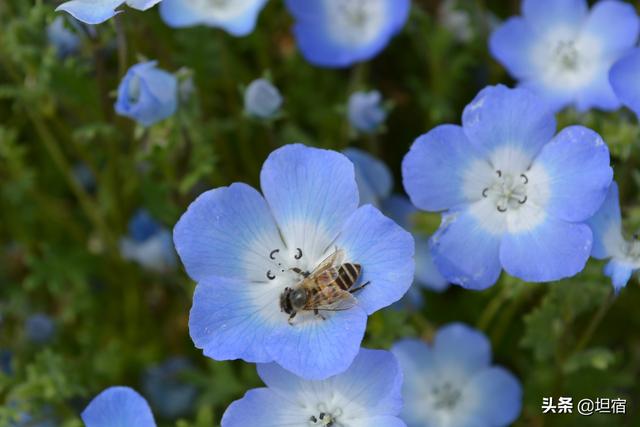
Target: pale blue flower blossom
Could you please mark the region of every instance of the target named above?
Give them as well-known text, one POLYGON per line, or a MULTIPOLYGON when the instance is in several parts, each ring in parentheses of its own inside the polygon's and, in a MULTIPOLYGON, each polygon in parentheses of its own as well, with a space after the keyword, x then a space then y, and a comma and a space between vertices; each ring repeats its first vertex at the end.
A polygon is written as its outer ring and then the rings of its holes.
POLYGON ((274 117, 279 111, 283 103, 283 99, 278 89, 270 82, 264 78, 260 78, 251 82, 245 90, 244 95, 244 108, 248 115, 263 119, 269 119, 274 117))
POLYGON ((64 3, 57 7, 55 11, 64 11, 70 14, 75 18, 87 24, 99 24, 111 18, 122 11, 116 9, 125 3, 130 7, 140 10, 147 10, 162 0, 72 0, 64 3))
POLYGON ((193 408, 198 392, 197 388, 192 384, 187 381, 184 377, 193 368, 188 359, 181 357, 173 357, 160 364, 154 365, 145 371, 142 381, 142 390, 147 397, 156 414, 164 418, 170 419, 174 419, 188 414, 193 408))
POLYGON ((37 313, 28 317, 25 322, 25 333, 28 340, 36 344, 45 344, 53 338, 55 331, 55 323, 51 317, 43 313, 37 313))
POLYGON ((77 51, 80 45, 80 39, 76 33, 66 26, 66 19, 62 16, 58 16, 47 26, 47 37, 49 42, 55 49, 58 56, 62 58, 71 54, 77 51))
POLYGON ((143 397, 134 390, 128 387, 116 386, 108 388, 102 392, 93 399, 82 413, 81 417, 86 427, 157 427, 149 405, 143 397))
POLYGON ((348 104, 348 116, 351 126, 358 131, 365 133, 373 133, 378 130, 385 120, 387 116, 387 112, 382 104, 382 97, 379 91, 372 91, 368 92, 356 92, 351 95, 348 104))
POLYGON ((147 211, 143 210, 138 210, 128 224, 129 232, 128 236, 122 238, 120 242, 120 248, 123 258, 128 260, 135 261, 143 267, 151 271, 162 272, 173 270, 176 266, 177 260, 173 245, 171 231, 164 227, 151 217, 147 211))
POLYGON ((640 118, 640 47, 632 50, 613 65, 609 76, 612 87, 616 95, 623 105, 631 109, 640 118))

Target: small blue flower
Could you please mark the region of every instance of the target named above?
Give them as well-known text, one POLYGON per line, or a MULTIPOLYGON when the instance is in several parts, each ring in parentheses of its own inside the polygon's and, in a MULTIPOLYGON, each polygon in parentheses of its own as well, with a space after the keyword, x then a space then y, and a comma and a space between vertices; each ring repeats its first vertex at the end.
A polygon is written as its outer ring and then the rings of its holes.
POLYGON ((174 243, 188 274, 197 282, 189 323, 190 333, 196 347, 203 349, 205 355, 217 360, 242 359, 249 362, 264 363, 275 361, 284 368, 308 379, 323 379, 346 370, 358 353, 366 326, 367 316, 401 298, 410 286, 413 275, 413 258, 414 244, 411 235, 370 205, 358 208, 358 194, 352 163, 340 153, 293 144, 275 150, 264 163, 261 173, 262 195, 250 186, 239 183, 205 192, 194 201, 175 226, 174 243), (356 303, 351 308, 337 311, 322 310, 316 315, 310 310, 299 310, 294 319, 281 308, 281 297, 287 288, 296 288, 306 273, 315 270, 321 262, 336 253, 342 254, 343 262, 361 264, 360 278, 353 288, 369 282, 367 287, 353 294, 356 303), (331 348, 341 351, 326 351, 331 348))
POLYGON ((42 313, 38 313, 27 317, 25 324, 25 331, 27 339, 36 344, 44 344, 51 340, 55 332, 55 322, 47 315, 42 313))
POLYGON ((355 63, 369 60, 383 50, 393 36, 401 30, 409 16, 410 0, 286 0, 287 7, 295 19, 294 33, 300 50, 307 60, 315 65, 326 67, 346 67, 355 63))
POLYGON ((439 426, 456 427, 505 427, 512 424, 520 414, 522 405, 522 388, 518 380, 509 372, 501 367, 491 365, 491 344, 484 334, 463 324, 455 323, 444 326, 437 332, 433 344, 429 345, 419 340, 405 340, 395 344, 392 349, 400 364, 405 378, 402 391, 404 402, 401 417, 409 427, 439 426))
POLYGON ((249 115, 263 119, 268 119, 274 117, 280 109, 283 103, 283 99, 278 89, 266 79, 261 78, 252 81, 246 89, 244 95, 244 106, 245 110, 249 115))
POLYGON ((221 423, 222 427, 279 426, 339 426, 362 427, 406 427, 405 423, 398 418, 402 405, 401 391, 402 383, 402 374, 396 358, 389 351, 361 349, 350 367, 343 373, 322 381, 307 381, 284 370, 276 364, 259 364, 257 368, 259 375, 267 387, 250 390, 240 399, 232 403, 224 413, 221 423))
POLYGON ((443 213, 441 226, 430 242, 432 255, 439 271, 451 282, 472 289, 482 289, 492 286, 497 280, 503 268, 510 274, 529 282, 546 282, 573 276, 583 269, 592 248, 592 232, 585 222, 598 210, 605 198, 612 179, 609 150, 598 134, 581 126, 568 127, 555 136, 556 122, 547 105, 527 90, 498 86, 485 88, 463 111, 462 126, 442 125, 418 138, 405 158, 402 166, 404 185, 414 205, 423 210, 443 213))
POLYGON ((86 427, 157 427, 149 405, 143 397, 135 391, 129 387, 115 386, 106 389, 93 399, 82 413, 81 417, 86 427))
POLYGON ((571 104, 581 111, 595 108, 610 110, 618 108, 620 104, 612 89, 608 76, 611 65, 637 43, 640 22, 632 5, 615 0, 598 1, 589 11, 587 0, 522 0, 522 17, 512 17, 493 33, 490 40, 490 49, 493 56, 505 66, 512 76, 519 80, 520 84, 546 99, 554 109, 560 109, 571 104))
POLYGON ((129 235, 121 239, 120 246, 121 253, 124 259, 135 261, 143 267, 151 271, 164 272, 169 271, 175 268, 177 261, 173 245, 171 232, 151 217, 147 211, 143 210, 138 210, 128 224, 129 235))
POLYGON ((613 181, 606 199, 599 211, 588 221, 594 234, 594 242, 592 252, 592 256, 598 259, 611 259, 605 267, 605 274, 611 278, 614 289, 617 293, 626 285, 634 272, 640 270, 640 237, 636 233, 630 241, 624 239, 622 232, 622 221, 619 200, 619 195, 617 183, 613 181))
POLYGON ((0 372, 8 376, 12 375, 13 371, 12 364, 13 354, 10 350, 4 349, 0 349, 0 372))
POLYGON ((175 76, 165 71, 156 68, 157 61, 150 61, 131 66, 118 88, 118 97, 115 105, 116 113, 134 119, 142 125, 147 127, 174 114, 177 107, 177 80, 175 76))
POLYGON ((382 95, 377 91, 369 92, 355 92, 350 96, 348 104, 348 116, 351 126, 358 131, 365 133, 373 133, 378 130, 385 120, 387 116, 387 112, 382 104, 382 95))
MULTIPOLYGON (((386 215, 406 230, 413 234, 416 244, 415 258, 416 262, 415 269, 415 282, 419 285, 431 290, 440 292, 448 288, 448 283, 438 271, 431 256, 428 244, 428 237, 414 230, 413 218, 418 211, 405 196, 392 193, 394 183, 391 172, 384 162, 364 151, 356 148, 347 148, 343 152, 354 164, 356 182, 358 186, 361 205, 370 204, 378 208, 386 215)), ((407 295, 417 305, 421 300, 421 296, 417 288, 412 287, 407 295)))
POLYGON ((143 386, 143 391, 157 414, 164 418, 173 419, 188 414, 193 407, 198 391, 195 386, 185 381, 184 374, 191 370, 192 366, 187 359, 180 357, 173 357, 160 364, 150 367, 144 374, 142 382, 143 386))
POLYGON ((64 3, 57 7, 55 11, 64 11, 70 14, 75 18, 87 24, 99 24, 109 19, 119 13, 116 9, 120 6, 125 3, 130 7, 140 10, 147 10, 162 0, 72 0, 64 3))
POLYGON ((640 75, 640 49, 637 48, 632 50, 613 65, 609 76, 612 87, 616 95, 623 105, 631 109, 640 118, 640 78, 637 77, 640 75))
POLYGON ((268 0, 164 0, 160 5, 161 18, 170 26, 179 28, 203 25, 220 28, 235 36, 244 36, 249 34, 254 30, 259 13, 265 6, 268 0))
POLYGON ((66 20, 64 16, 59 16, 51 22, 47 28, 47 37, 49 42, 55 49, 58 56, 62 58, 76 52, 80 45, 80 40, 77 34, 65 25, 66 20))

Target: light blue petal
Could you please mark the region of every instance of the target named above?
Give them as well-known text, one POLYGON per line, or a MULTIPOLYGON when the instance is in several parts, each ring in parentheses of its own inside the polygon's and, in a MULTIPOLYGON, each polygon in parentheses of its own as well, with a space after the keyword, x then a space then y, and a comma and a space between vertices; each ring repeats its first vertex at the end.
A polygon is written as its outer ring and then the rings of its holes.
POLYGON ((263 192, 288 247, 301 247, 308 258, 319 260, 330 247, 346 221, 353 213, 358 205, 358 191, 355 179, 353 164, 343 155, 333 151, 307 147, 299 143, 282 147, 272 152, 264 163, 261 173, 261 184, 263 192))
POLYGON ((436 334, 433 345, 433 352, 435 361, 441 369, 453 369, 455 366, 455 375, 463 378, 488 367, 491 362, 491 344, 488 339, 483 333, 464 324, 460 323, 453 323, 441 327, 436 334))
POLYGON ((267 388, 257 388, 249 391, 240 399, 233 402, 227 409, 222 418, 221 427, 275 427, 304 425, 308 424, 309 415, 305 409, 289 399, 283 398, 267 388))
POLYGON ((367 205, 359 208, 348 220, 336 241, 336 245, 345 251, 346 261, 358 263, 362 266, 362 272, 359 284, 370 282, 367 287, 355 294, 359 304, 366 312, 370 314, 399 300, 407 291, 412 283, 414 271, 414 240, 410 233, 406 231, 371 205, 367 205))
POLYGON ((583 25, 582 34, 592 37, 600 43, 602 49, 608 51, 611 55, 618 56, 634 46, 637 41, 640 29, 640 21, 633 5, 617 0, 605 0, 595 3, 583 25))
POLYGON ((142 10, 142 11, 146 10, 159 3, 162 0, 126 0, 127 5, 135 9, 142 10))
POLYGON ((362 418, 355 419, 349 422, 349 427, 369 427, 373 426, 378 427, 406 427, 406 423, 399 418, 391 416, 374 416, 370 417, 362 418))
POLYGON ((617 255, 615 247, 622 247, 623 242, 621 213, 619 201, 618 184, 614 181, 611 185, 606 198, 604 202, 598 211, 593 217, 589 219, 588 224, 592 228, 594 242, 591 255, 599 260, 617 255))
POLYGON ((472 145, 482 152, 489 158, 495 155, 498 150, 504 147, 520 152, 532 160, 544 145, 552 139, 556 129, 556 121, 548 105, 530 91, 521 88, 511 89, 501 85, 487 87, 481 91, 471 103, 465 107, 462 118, 463 128, 472 145))
POLYGON ((500 259, 505 270, 511 275, 530 282, 546 282, 558 280, 573 276, 583 270, 590 254, 593 240, 591 230, 587 225, 567 222, 548 216, 537 227, 514 234, 505 235, 500 250, 500 259))
POLYGON ((479 418, 487 426, 507 426, 512 424, 520 415, 522 408, 523 391, 519 381, 513 374, 500 367, 491 367, 475 374, 467 386, 465 392, 469 394, 468 402, 472 402, 472 407, 466 408, 475 418, 479 418))
POLYGON ((324 312, 325 320, 318 317, 305 319, 305 322, 299 322, 289 325, 285 322, 283 327, 276 330, 266 343, 269 354, 273 360, 284 368, 301 377, 311 380, 322 380, 345 371, 351 364, 359 351, 366 327, 367 315, 361 307, 356 306, 347 310, 328 313, 324 312))
POLYGON ((539 33, 543 34, 561 28, 567 28, 577 32, 580 28, 588 14, 588 5, 586 0, 524 0, 522 4, 522 11, 523 15, 530 25, 539 33))
POLYGON ((587 128, 580 126, 572 126, 564 129, 548 144, 544 147, 535 161, 530 174, 532 185, 541 186, 548 186, 549 196, 543 207, 549 214, 561 219, 574 222, 583 221, 593 216, 602 204, 606 196, 613 177, 613 172, 610 166, 610 157, 608 147, 597 133, 587 128), (546 182, 537 183, 536 178, 546 182))
POLYGON ((251 82, 246 89, 244 93, 244 108, 247 113, 252 116, 264 119, 272 118, 278 112, 282 105, 283 99, 278 89, 268 80, 263 78, 259 78, 251 82))
POLYGON ((441 292, 449 287, 449 283, 438 270, 434 262, 429 245, 429 238, 425 236, 415 236, 416 245, 415 262, 416 262, 415 275, 415 281, 422 286, 433 291, 441 292))
POLYGON ((370 204, 376 206, 380 206, 380 202, 390 195, 393 185, 393 180, 391 172, 384 162, 364 151, 356 148, 347 148, 342 152, 354 163, 355 173, 355 177, 359 192, 361 205, 370 204))
POLYGON ((82 413, 81 418, 87 427, 155 427, 156 425, 150 408, 145 399, 139 394, 131 388, 118 386, 106 389, 93 399, 82 413))
POLYGON ((519 79, 530 78, 535 77, 535 69, 532 65, 531 60, 531 50, 536 40, 535 35, 532 29, 523 18, 517 17, 512 17, 506 21, 492 33, 489 42, 489 46, 492 56, 498 60, 508 71, 511 75, 519 79))
POLYGON ((632 51, 617 62, 612 68, 610 72, 610 82, 615 93, 623 104, 634 111, 640 117, 640 78, 637 77, 640 76, 640 49, 633 49, 632 51))
POLYGON ((387 117, 387 112, 382 104, 382 95, 377 91, 369 92, 356 92, 351 95, 348 102, 348 118, 352 127, 357 130, 364 133, 374 133, 381 125, 387 117))
POLYGON ((224 22, 217 22, 219 23, 209 22, 214 26, 218 26, 234 36, 239 37, 248 35, 254 31, 259 14, 266 4, 268 0, 256 0, 253 8, 245 13, 231 20, 224 22))
POLYGON ((469 289, 481 290, 490 287, 497 281, 502 269, 499 259, 499 252, 501 235, 492 233, 486 230, 481 217, 476 212, 494 212, 496 208, 484 199, 466 209, 445 214, 440 227, 430 240, 431 251, 435 264, 440 272, 450 283, 454 283, 469 289))
POLYGON ((626 286, 632 275, 635 269, 631 266, 622 262, 621 262, 614 259, 606 264, 604 271, 607 276, 611 278, 614 289, 616 293, 626 286))
POLYGON ((236 183, 228 187, 217 188, 201 194, 189 207, 179 220, 174 229, 174 243, 188 274, 196 281, 214 277, 223 277, 256 281, 265 281, 269 253, 282 244, 275 222, 263 197, 254 189, 246 184, 236 183))
POLYGON ((380 211, 393 220, 406 230, 409 231, 413 230, 414 224, 414 218, 418 211, 408 198, 399 194, 392 194, 392 195, 383 200, 380 206, 380 211))
POLYGON ((595 75, 589 85, 584 87, 576 93, 576 109, 581 112, 585 112, 592 108, 597 108, 604 111, 612 111, 618 109, 622 104, 614 92, 609 79, 609 74, 610 64, 604 63, 601 68, 595 75))
MULTIPOLYGON (((416 140, 402 162, 402 173, 404 187, 413 204, 421 209, 429 211, 439 211, 454 207, 469 202, 469 198, 465 191, 464 185, 467 179, 466 173, 471 169, 471 165, 481 160, 466 136, 461 127, 452 125, 441 125, 421 136, 416 140)), ((478 195, 482 192, 480 188, 478 195)))
POLYGON ((125 0, 72 0, 59 5, 56 9, 56 11, 64 11, 70 14, 75 18, 87 24, 99 24, 111 18, 117 13, 115 9, 122 4, 125 0))
POLYGON ((195 8, 191 7, 187 1, 183 0, 163 0, 160 4, 159 8, 161 17, 166 24, 172 27, 177 28, 193 26, 197 25, 201 22, 201 18, 195 8))

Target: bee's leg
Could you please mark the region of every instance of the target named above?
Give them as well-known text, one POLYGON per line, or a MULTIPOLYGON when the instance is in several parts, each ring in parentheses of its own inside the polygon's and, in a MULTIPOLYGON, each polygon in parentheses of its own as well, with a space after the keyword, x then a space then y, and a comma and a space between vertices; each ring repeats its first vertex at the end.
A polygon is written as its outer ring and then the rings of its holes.
POLYGON ((289 270, 294 272, 306 278, 311 274, 307 271, 303 271, 299 268, 295 267, 291 268, 289 270))
POLYGON ((319 313, 319 310, 315 309, 314 309, 314 314, 319 317, 323 320, 327 320, 326 319, 323 315, 319 313))
POLYGON ((356 288, 348 290, 352 294, 363 289, 364 288, 371 283, 369 282, 371 281, 367 281, 367 282, 363 284, 356 288))
POLYGON ((297 313, 298 312, 293 312, 288 319, 288 321, 289 325, 293 326, 293 320, 297 313))

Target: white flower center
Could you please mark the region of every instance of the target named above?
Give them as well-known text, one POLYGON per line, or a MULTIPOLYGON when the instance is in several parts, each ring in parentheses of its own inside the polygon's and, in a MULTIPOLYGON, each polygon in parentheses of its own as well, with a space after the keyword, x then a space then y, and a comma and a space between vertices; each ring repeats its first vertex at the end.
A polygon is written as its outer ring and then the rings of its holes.
POLYGON ((309 421, 309 426, 337 427, 343 427, 344 425, 338 421, 341 416, 342 416, 343 412, 340 407, 333 407, 333 409, 329 410, 326 404, 322 403, 317 406, 317 413, 310 416, 309 421))
POLYGON ((640 269, 640 233, 635 233, 630 241, 622 240, 622 246, 621 251, 623 255, 624 260, 635 267, 640 269))
POLYGON ((385 15, 385 6, 383 1, 379 0, 326 0, 327 21, 331 28, 332 36, 339 42, 344 44, 357 46, 369 43, 378 36, 380 29, 384 23, 385 15))
POLYGON ((461 400, 462 396, 462 391, 447 380, 431 389, 431 397, 434 409, 443 410, 453 410, 461 400))
POLYGON ((141 86, 140 77, 137 75, 135 73, 129 82, 127 89, 127 96, 129 104, 136 104, 139 100, 141 92, 141 86))
POLYGON ((523 172, 517 176, 499 169, 496 172, 496 177, 491 185, 483 189, 482 194, 483 197, 491 200, 495 205, 497 210, 503 213, 509 210, 517 210, 528 201, 527 192, 527 186, 529 182, 529 178, 523 172))
POLYGON ((268 254, 268 264, 270 268, 266 270, 265 275, 267 279, 271 281, 284 278, 286 282, 298 282, 301 276, 305 276, 310 273, 306 258, 303 260, 305 254, 301 248, 296 248, 293 252, 287 249, 275 248, 268 254))
POLYGON ((225 20, 234 18, 241 15, 250 9, 256 2, 256 0, 188 0, 193 8, 206 19, 207 18, 219 20, 225 20))
POLYGON ((575 41, 561 41, 556 45, 555 52, 555 59, 554 64, 560 69, 566 72, 575 71, 579 66, 582 59, 575 45, 575 41))

